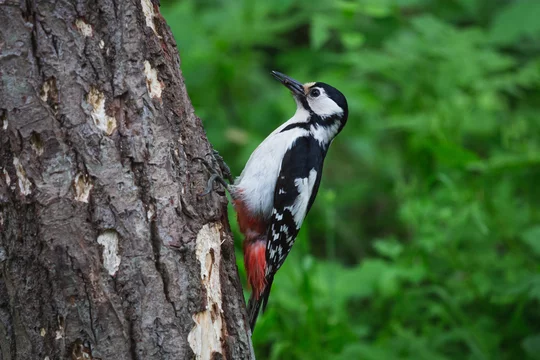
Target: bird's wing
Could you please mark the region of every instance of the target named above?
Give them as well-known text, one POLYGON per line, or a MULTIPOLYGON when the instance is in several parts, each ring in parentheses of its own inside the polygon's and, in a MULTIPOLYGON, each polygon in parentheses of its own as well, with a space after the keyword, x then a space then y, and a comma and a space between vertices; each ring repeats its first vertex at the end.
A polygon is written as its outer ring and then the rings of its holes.
POLYGON ((320 183, 325 150, 320 147, 315 139, 308 137, 300 137, 286 153, 282 162, 274 193, 274 202, 268 234, 268 239, 266 249, 266 274, 274 273, 281 267, 293 244, 304 219, 314 202, 320 183))

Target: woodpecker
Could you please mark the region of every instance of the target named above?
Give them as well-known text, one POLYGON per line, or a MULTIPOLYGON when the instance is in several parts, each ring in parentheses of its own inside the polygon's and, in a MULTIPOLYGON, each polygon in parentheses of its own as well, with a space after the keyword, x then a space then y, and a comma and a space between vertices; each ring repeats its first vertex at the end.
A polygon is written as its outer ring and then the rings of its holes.
POLYGON ((348 117, 348 107, 346 99, 340 91, 326 83, 318 82, 310 82, 303 84, 277 71, 272 71, 273 76, 291 91, 296 104, 296 112, 291 118, 276 129, 254 150, 241 174, 228 189, 232 197, 240 229, 245 238, 243 244, 245 268, 252 291, 247 308, 251 330, 253 331, 261 307, 265 310, 275 274, 283 264, 293 245, 303 222, 315 199, 320 184, 325 156, 332 141, 345 125, 348 117))

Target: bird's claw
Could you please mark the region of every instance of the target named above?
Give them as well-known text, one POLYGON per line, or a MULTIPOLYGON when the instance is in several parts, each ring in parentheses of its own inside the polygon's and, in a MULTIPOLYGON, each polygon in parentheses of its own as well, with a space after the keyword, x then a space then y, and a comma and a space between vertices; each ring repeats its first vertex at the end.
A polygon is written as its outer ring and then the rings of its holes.
POLYGON ((202 197, 207 195, 213 191, 213 186, 216 181, 220 183, 224 186, 227 191, 229 191, 228 186, 226 182, 219 174, 215 173, 213 174, 212 174, 207 183, 206 187, 202 193, 198 194, 198 196, 202 197))
MULTIPOLYGON (((211 174, 206 186, 202 193, 198 194, 198 196, 202 197, 207 195, 213 191, 213 186, 216 181, 223 185, 228 192, 229 190, 229 186, 225 180, 218 174, 206 159, 199 157, 195 157, 191 160, 197 160, 201 162, 211 174)), ((214 159, 218 162, 221 171, 232 184, 233 181, 232 176, 229 168, 225 163, 223 159, 215 149, 213 152, 214 159)))
POLYGON ((213 152, 214 159, 215 159, 219 166, 221 171, 224 176, 229 182, 229 183, 233 183, 234 181, 229 167, 225 162, 223 158, 219 153, 218 151, 214 149, 213 152))

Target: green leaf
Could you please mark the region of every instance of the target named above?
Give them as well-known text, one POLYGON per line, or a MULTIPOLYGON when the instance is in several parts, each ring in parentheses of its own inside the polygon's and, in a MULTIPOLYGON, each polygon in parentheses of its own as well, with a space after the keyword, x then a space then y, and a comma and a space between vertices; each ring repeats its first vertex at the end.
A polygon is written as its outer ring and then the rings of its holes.
POLYGON ((523 349, 531 359, 536 359, 534 360, 540 359, 540 333, 536 333, 538 334, 531 335, 525 338, 522 342, 522 347, 523 349))
POLYGON ((310 32, 311 46, 315 49, 319 49, 327 42, 330 37, 330 28, 327 19, 324 15, 314 15, 311 24, 310 32))
POLYGON ((524 36, 529 36, 531 37, 540 35, 540 23, 539 19, 540 9, 540 1, 534 0, 518 0, 509 3, 507 7, 500 11, 495 18, 491 26, 489 34, 492 41, 499 43, 510 44, 517 41, 524 36))
POLYGON ((356 32, 346 32, 341 35, 341 40, 343 44, 347 49, 351 50, 355 50, 361 47, 365 42, 365 37, 363 34, 356 32))
POLYGON ((402 253, 403 249, 403 245, 393 238, 387 239, 376 240, 373 245, 375 249, 380 255, 385 256, 391 259, 395 259, 402 253))
POLYGON ((528 245, 535 255, 536 255, 540 256, 540 225, 533 227, 523 232, 521 236, 522 241, 528 245))
POLYGON ((371 360, 376 360, 385 359, 390 360, 399 358, 392 352, 392 348, 386 347, 377 346, 370 344, 360 343, 354 344, 355 343, 347 345, 337 359, 342 360, 358 359, 371 360))

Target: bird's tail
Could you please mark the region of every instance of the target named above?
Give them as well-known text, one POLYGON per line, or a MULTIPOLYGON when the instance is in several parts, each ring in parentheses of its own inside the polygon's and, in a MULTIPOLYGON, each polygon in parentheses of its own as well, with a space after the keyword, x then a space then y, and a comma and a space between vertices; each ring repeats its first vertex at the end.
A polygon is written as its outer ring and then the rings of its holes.
POLYGON ((252 291, 248 304, 247 308, 247 312, 249 319, 250 327, 253 334, 256 323, 262 305, 262 312, 264 313, 267 305, 271 287, 273 281, 273 277, 267 280, 266 285, 259 297, 255 291, 252 291))

